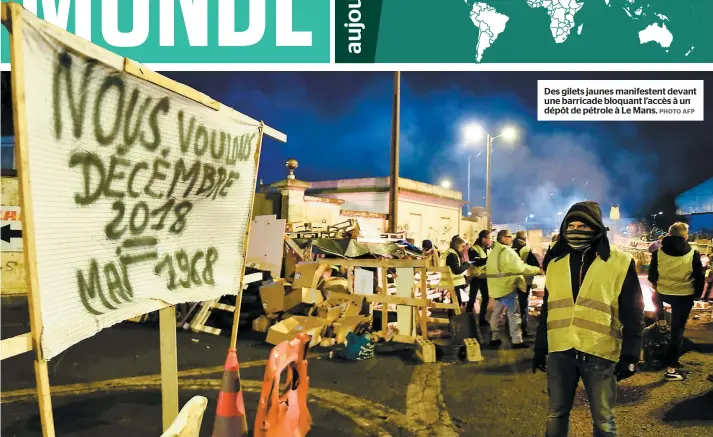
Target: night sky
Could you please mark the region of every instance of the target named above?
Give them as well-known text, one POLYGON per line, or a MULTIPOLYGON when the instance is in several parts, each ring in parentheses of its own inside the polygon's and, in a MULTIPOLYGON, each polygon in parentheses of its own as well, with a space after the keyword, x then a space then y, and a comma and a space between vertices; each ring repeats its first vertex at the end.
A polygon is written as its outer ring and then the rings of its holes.
MULTIPOLYGON (((609 204, 620 205, 624 216, 641 216, 662 208, 673 221, 673 197, 713 175, 713 90, 705 93, 706 122, 587 122, 536 122, 537 79, 572 79, 581 80, 614 79, 659 80, 666 79, 706 79, 708 87, 713 81, 713 73, 641 73, 419 72, 402 73, 401 176, 434 184, 447 177, 466 195, 468 153, 472 153, 472 199, 474 205, 484 205, 485 153, 475 158, 484 145, 470 152, 463 150, 462 125, 476 119, 496 133, 506 123, 518 126, 521 136, 511 145, 495 141, 493 159, 493 213, 495 222, 522 221, 529 213, 542 218, 551 217, 577 200, 598 200, 607 212, 609 204)), ((284 162, 292 156, 299 160, 298 179, 313 180, 384 176, 389 175, 393 74, 376 72, 276 72, 268 73, 173 73, 169 75, 288 134, 288 144, 266 141, 259 175, 267 184, 285 177, 284 162)))
MULTIPOLYGON (((621 206, 623 216, 641 216, 661 209, 673 221, 673 197, 713 175, 713 90, 705 93, 706 122, 536 122, 537 79, 568 79, 581 80, 614 79, 656 80, 669 79, 706 79, 708 88, 713 81, 713 73, 637 73, 422 72, 402 73, 401 176, 435 184, 445 177, 453 181, 456 188, 466 193, 468 152, 472 154, 472 204, 484 206, 485 152, 475 158, 484 145, 469 152, 462 149, 462 124, 479 120, 492 134, 508 123, 517 126, 521 136, 511 145, 496 140, 493 157, 493 210, 495 222, 522 221, 529 213, 541 218, 551 217, 575 201, 586 199, 599 201, 606 212, 610 204, 621 206)), ((188 72, 167 74, 256 119, 264 119, 266 123, 288 135, 287 145, 273 140, 265 141, 259 175, 268 184, 286 176, 284 162, 294 156, 300 163, 295 175, 305 181, 331 179, 386 176, 389 172, 393 78, 392 72, 188 72)))

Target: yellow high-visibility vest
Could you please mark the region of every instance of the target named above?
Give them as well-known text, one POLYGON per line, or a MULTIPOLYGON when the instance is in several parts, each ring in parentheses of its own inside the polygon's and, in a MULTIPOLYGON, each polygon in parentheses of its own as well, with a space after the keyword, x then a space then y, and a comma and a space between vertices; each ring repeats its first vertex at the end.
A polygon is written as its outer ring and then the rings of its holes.
MULTIPOLYGON (((526 286, 530 286, 533 284, 534 278, 533 276, 523 276, 522 279, 518 281, 518 286, 520 290, 524 292, 527 291, 526 286), (525 287, 522 286, 524 281, 525 287)), ((530 246, 525 246, 520 249, 520 257, 523 262, 527 262, 528 257, 531 252, 530 246)))
POLYGON ((539 273, 539 267, 528 266, 520 259, 518 255, 511 247, 495 242, 493 250, 489 254, 486 265, 487 277, 489 294, 491 298, 498 299, 503 297, 515 291, 519 288, 518 281, 522 279, 522 275, 534 275, 539 273))
MULTIPOLYGON (((486 269, 485 265, 478 267, 474 267, 476 266, 471 267, 472 276, 480 278, 486 278, 486 269)), ((473 247, 473 248, 481 259, 487 259, 487 254, 485 250, 480 245, 476 244, 473 247)))
POLYGON ((692 264, 694 252, 692 248, 688 253, 682 256, 672 256, 665 254, 662 250, 658 250, 657 257, 657 265, 659 277, 657 283, 657 291, 662 294, 666 295, 687 296, 691 295, 695 292, 692 275, 692 264))
MULTIPOLYGON (((456 274, 451 271, 451 279, 453 286, 457 287, 466 285, 465 272, 460 274, 456 274)), ((443 255, 441 259, 441 266, 443 267, 447 266, 446 261, 449 254, 455 255, 458 260, 460 260, 460 256, 456 251, 451 248, 449 248, 443 255)))
POLYGON ((580 288, 576 302, 573 299, 569 255, 559 260, 550 261, 546 276, 546 287, 549 294, 547 304, 547 334, 549 352, 559 352, 573 349, 612 361, 618 361, 622 346, 622 326, 619 319, 618 306, 618 299, 632 259, 631 255, 612 248, 610 258, 605 262, 598 256, 590 266, 580 288))

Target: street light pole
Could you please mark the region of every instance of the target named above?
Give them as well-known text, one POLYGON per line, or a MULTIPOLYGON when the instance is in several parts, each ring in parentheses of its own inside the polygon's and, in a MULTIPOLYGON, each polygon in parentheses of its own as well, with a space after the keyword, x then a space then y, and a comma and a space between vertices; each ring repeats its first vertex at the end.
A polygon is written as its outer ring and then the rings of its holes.
POLYGON ((493 137, 489 134, 487 134, 486 147, 486 210, 488 225, 488 230, 492 229, 492 209, 491 186, 491 171, 492 147, 493 137))
POLYGON ((401 80, 400 71, 395 71, 394 76, 393 115, 392 122, 391 159, 390 192, 389 215, 389 227, 391 233, 397 233, 398 223, 397 224, 398 210, 399 174, 399 148, 400 126, 400 86, 401 80))
POLYGON ((466 216, 468 216, 470 212, 471 208, 471 154, 468 154, 467 180, 467 207, 466 216))

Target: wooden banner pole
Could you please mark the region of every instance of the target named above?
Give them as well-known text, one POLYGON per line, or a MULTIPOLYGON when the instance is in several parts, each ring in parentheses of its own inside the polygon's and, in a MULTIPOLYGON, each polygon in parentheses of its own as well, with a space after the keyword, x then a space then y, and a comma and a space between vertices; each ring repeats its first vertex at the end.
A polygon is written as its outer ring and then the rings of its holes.
POLYGON ((163 431, 165 432, 172 424, 179 412, 178 385, 177 353, 176 332, 176 317, 175 306, 172 305, 159 310, 160 350, 161 380, 162 408, 162 417, 163 431))
POLYGON ((245 272, 245 267, 249 242, 249 235, 251 226, 254 207, 255 193, 255 186, 256 186, 264 132, 265 125, 262 121, 259 128, 259 135, 254 158, 255 160, 255 170, 254 177, 252 182, 253 188, 251 199, 250 210, 244 238, 243 259, 243 264, 240 276, 239 289, 236 298, 234 316, 229 348, 236 349, 241 307, 243 292, 243 284, 245 272))
POLYGON ((20 201, 22 212, 23 240, 28 300, 32 347, 35 353, 34 367, 42 433, 43 437, 55 437, 55 432, 51 400, 50 386, 47 362, 44 358, 41 344, 42 322, 36 259, 34 224, 29 175, 29 153, 28 146, 25 93, 25 71, 22 34, 24 23, 20 16, 23 7, 16 3, 2 3, 2 21, 10 33, 10 47, 12 68, 11 73, 13 111, 16 153, 20 157, 16 161, 18 166, 20 201))

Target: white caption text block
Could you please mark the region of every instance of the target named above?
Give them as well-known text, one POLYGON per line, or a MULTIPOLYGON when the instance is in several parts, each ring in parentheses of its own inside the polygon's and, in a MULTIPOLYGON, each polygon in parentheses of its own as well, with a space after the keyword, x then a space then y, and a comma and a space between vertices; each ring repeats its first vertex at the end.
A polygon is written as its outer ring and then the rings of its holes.
POLYGON ((650 81, 624 80, 561 80, 557 81, 539 80, 538 85, 538 121, 704 121, 704 80, 672 80, 650 81))

